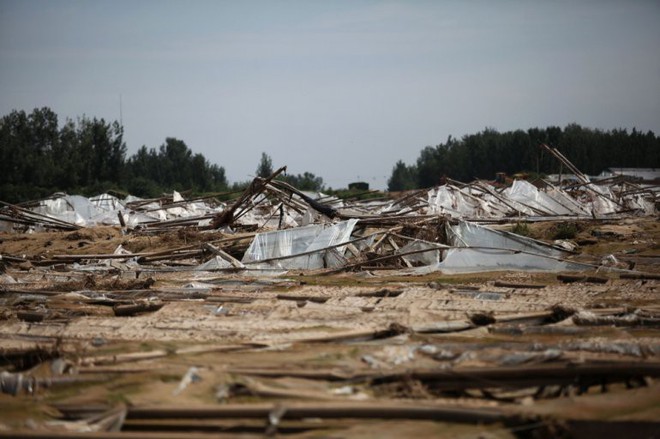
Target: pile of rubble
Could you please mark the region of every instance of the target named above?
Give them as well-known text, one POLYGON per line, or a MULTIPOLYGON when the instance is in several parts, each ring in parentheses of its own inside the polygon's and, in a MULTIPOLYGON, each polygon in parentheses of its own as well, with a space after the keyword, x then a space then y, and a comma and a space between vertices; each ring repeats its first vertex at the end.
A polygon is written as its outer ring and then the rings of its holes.
POLYGON ((0 399, 5 416, 0 419, 0 437, 38 437, 75 432, 77 437, 95 437, 96 432, 115 431, 118 438, 183 433, 188 437, 251 434, 366 436, 436 434, 439 422, 462 435, 526 431, 551 438, 557 432, 584 438, 598 431, 644 432, 657 427, 657 386, 649 378, 660 376, 660 311, 658 307, 657 190, 619 181, 602 186, 586 182, 567 188, 520 180, 503 189, 479 180, 468 184, 450 181, 443 186, 380 198, 345 200, 319 193, 302 192, 276 179, 282 168, 268 178, 258 178, 234 199, 223 203, 212 197, 186 199, 177 193, 157 199, 119 198, 106 194, 90 198, 62 194, 18 206, 5 203, 0 211, 0 341, 0 399), (581 406, 610 407, 614 398, 651 417, 615 419, 607 425, 599 416, 575 416, 581 406), (557 400, 578 407, 570 412, 553 405, 557 400), (541 233, 573 227, 572 234, 541 233))

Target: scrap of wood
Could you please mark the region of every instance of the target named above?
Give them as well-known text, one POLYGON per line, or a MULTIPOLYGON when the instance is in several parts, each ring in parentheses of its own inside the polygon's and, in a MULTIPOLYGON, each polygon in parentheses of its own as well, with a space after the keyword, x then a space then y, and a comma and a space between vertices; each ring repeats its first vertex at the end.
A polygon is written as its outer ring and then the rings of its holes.
POLYGON ((403 290, 393 290, 385 288, 385 289, 376 290, 376 291, 363 292, 355 294, 355 297, 373 297, 382 298, 397 297, 403 293, 403 290))
MULTIPOLYGON (((231 224, 235 219, 235 212, 249 200, 263 191, 267 184, 280 174, 286 170, 286 166, 280 168, 268 177, 264 179, 260 178, 255 178, 249 186, 245 190, 241 196, 229 207, 213 217, 213 220, 211 226, 212 229, 218 229, 224 225, 231 224)), ((244 214, 249 209, 247 209, 242 213, 244 214)))
POLYGON ((42 322, 49 315, 47 312, 31 311, 17 311, 17 318, 29 322, 42 322))
POLYGON ((609 281, 609 278, 603 277, 592 276, 582 275, 573 275, 561 274, 557 275, 557 279, 565 283, 581 282, 605 284, 609 281))
POLYGON ((532 289, 541 289, 546 287, 547 285, 543 284, 525 283, 509 282, 499 281, 495 281, 494 286, 499 287, 509 288, 532 289))
MULTIPOLYGON (((452 406, 445 406, 430 404, 408 404, 371 401, 367 403, 346 402, 304 403, 288 403, 282 406, 286 409, 285 414, 286 419, 317 418, 405 419, 449 420, 455 422, 474 422, 491 423, 504 421, 508 416, 504 411, 493 408, 467 408, 452 406)), ((221 418, 267 418, 275 407, 271 404, 228 404, 220 406, 186 407, 130 407, 128 415, 128 419, 156 419, 191 418, 198 419, 221 418)))
POLYGON ((386 328, 367 330, 356 330, 337 333, 324 336, 293 340, 292 341, 299 343, 322 343, 358 341, 362 341, 387 338, 393 337, 405 333, 409 331, 409 329, 401 325, 393 323, 386 328))
POLYGON ((80 365, 84 366, 101 365, 110 365, 122 363, 150 360, 161 358, 171 355, 193 355, 220 352, 228 352, 263 347, 268 345, 253 343, 245 343, 247 344, 229 345, 198 345, 185 347, 174 350, 165 350, 161 349, 144 352, 123 353, 111 355, 102 355, 86 357, 80 360, 80 365))
POLYGON ((655 280, 660 279, 660 273, 646 273, 639 272, 635 273, 622 273, 618 276, 622 279, 634 279, 651 280, 655 280))
POLYGON ((212 244, 207 242, 203 244, 203 248, 208 251, 220 257, 228 262, 235 268, 244 268, 245 266, 238 260, 221 249, 217 247, 212 244))
POLYGON ((279 294, 275 297, 280 300, 301 301, 305 302, 306 301, 322 304, 328 301, 330 297, 323 297, 307 295, 295 295, 279 294))
POLYGON ((160 310, 165 304, 161 302, 145 302, 141 303, 124 305, 115 305, 113 309, 115 316, 122 317, 127 316, 131 316, 142 313, 149 312, 154 312, 160 310))

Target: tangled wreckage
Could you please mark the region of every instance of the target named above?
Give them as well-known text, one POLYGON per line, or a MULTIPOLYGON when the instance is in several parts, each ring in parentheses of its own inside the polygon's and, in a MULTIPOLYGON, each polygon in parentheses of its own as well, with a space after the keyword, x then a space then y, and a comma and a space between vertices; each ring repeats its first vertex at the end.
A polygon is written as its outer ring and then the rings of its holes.
POLYGON ((220 437, 277 435, 285 437, 473 436, 589 437, 602 433, 646 438, 660 430, 660 393, 653 379, 660 375, 660 328, 657 201, 658 188, 615 178, 595 184, 583 175, 571 187, 519 180, 504 188, 480 180, 467 184, 451 181, 439 187, 366 200, 344 200, 319 193, 302 192, 275 178, 284 168, 267 178, 256 178, 242 194, 227 203, 212 197, 186 199, 177 193, 157 199, 119 198, 106 194, 90 198, 61 194, 19 206, 1 203, 0 385, 2 406, 0 437, 220 437))

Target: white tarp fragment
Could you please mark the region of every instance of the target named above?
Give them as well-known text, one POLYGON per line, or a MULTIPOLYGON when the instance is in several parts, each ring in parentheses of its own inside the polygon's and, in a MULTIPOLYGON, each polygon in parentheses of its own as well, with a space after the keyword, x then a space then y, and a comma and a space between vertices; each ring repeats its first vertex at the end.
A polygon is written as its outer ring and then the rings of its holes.
POLYGON ((215 256, 208 261, 204 263, 197 266, 194 270, 201 271, 207 271, 218 270, 232 268, 234 267, 227 261, 219 256, 215 256))
POLYGON ((541 213, 544 215, 583 215, 586 213, 579 209, 573 209, 569 203, 556 200, 548 194, 540 190, 530 183, 524 180, 515 180, 511 186, 503 191, 503 194, 509 199, 517 202, 523 204, 522 210, 526 213, 532 215, 537 215, 541 213), (535 209, 541 212, 536 212, 530 207, 535 209))
POLYGON ((559 249, 550 246, 540 241, 513 233, 495 230, 469 222, 461 221, 456 226, 447 225, 447 235, 448 241, 451 246, 462 247, 487 247, 501 249, 519 250, 546 256, 558 258, 565 257, 568 253, 559 249))
POLYGON ((439 263, 441 259, 441 254, 442 248, 446 248, 446 246, 421 240, 414 240, 399 248, 396 253, 403 254, 414 251, 429 250, 427 251, 402 256, 403 259, 416 266, 419 265, 433 265, 439 263))
POLYGON ((457 226, 447 226, 447 234, 450 244, 455 247, 444 251, 444 257, 441 262, 417 268, 415 272, 420 274, 436 271, 441 271, 445 273, 466 273, 490 271, 577 271, 593 268, 587 265, 561 260, 568 253, 535 240, 508 232, 503 232, 494 230, 468 222, 460 222, 457 226))
POLYGON ((357 219, 352 219, 334 224, 313 225, 291 229, 263 233, 256 235, 243 257, 242 262, 250 267, 254 267, 256 262, 284 256, 290 256, 303 253, 318 251, 308 255, 278 260, 263 264, 257 264, 261 268, 306 269, 317 269, 327 267, 338 267, 344 263, 343 256, 344 249, 340 247, 324 251, 319 251, 332 246, 343 243, 349 240, 357 219))
POLYGON ((612 193, 609 188, 590 183, 584 187, 586 187, 591 191, 589 194, 590 202, 593 212, 597 215, 604 215, 616 213, 619 207, 611 200, 614 198, 612 193))
POLYGON ((490 271, 578 271, 593 268, 587 265, 558 260, 544 255, 532 254, 525 252, 518 252, 510 250, 461 248, 454 248, 447 251, 445 259, 434 268, 445 273, 466 273, 490 271))

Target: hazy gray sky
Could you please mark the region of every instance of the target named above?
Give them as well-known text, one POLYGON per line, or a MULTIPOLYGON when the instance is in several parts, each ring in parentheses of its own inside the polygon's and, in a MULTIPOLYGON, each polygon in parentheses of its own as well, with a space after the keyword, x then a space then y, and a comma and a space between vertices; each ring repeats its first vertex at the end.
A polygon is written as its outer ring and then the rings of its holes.
POLYGON ((195 152, 201 152, 212 162, 225 167, 230 182, 251 179, 263 151, 271 155, 275 166, 287 164, 291 173, 311 171, 335 189, 359 179, 383 189, 397 159, 412 163, 423 147, 491 127, 501 131, 572 123, 603 129, 635 127, 660 134, 660 1, 506 1, 320 1, 12 1, 0 0, 0 114, 48 106, 64 119, 83 115, 118 120, 121 94, 126 143, 131 154, 141 146, 158 147, 168 136, 182 139, 195 152))

